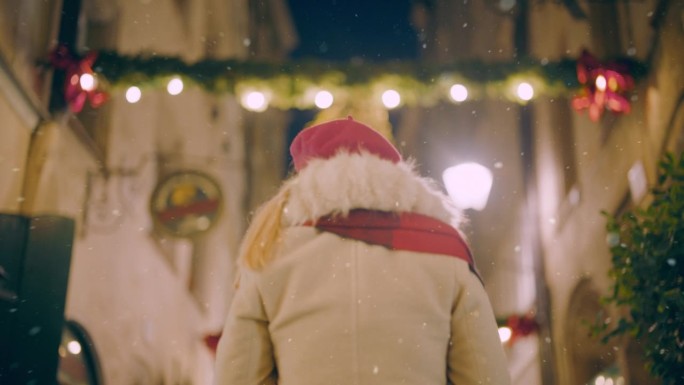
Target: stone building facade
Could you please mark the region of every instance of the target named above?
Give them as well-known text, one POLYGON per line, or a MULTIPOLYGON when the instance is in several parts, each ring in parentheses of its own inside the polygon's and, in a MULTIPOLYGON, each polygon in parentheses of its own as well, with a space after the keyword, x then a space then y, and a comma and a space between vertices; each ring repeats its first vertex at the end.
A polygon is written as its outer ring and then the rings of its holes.
MULTIPOLYGON (((125 90, 113 90, 106 105, 96 109, 87 106, 77 115, 51 105, 50 96, 63 90, 50 88, 52 73, 39 65, 64 37, 81 52, 111 50, 126 55, 156 55, 177 57, 189 63, 205 58, 282 60, 297 40, 285 2, 278 0, 264 2, 204 0, 196 1, 147 0, 69 1, 7 1, 0 6, 0 181, 0 213, 30 217, 53 215, 73 219, 75 227, 63 315, 83 346, 75 350, 65 344, 61 349, 60 379, 69 384, 68 376, 85 376, 83 360, 71 357, 90 353, 89 363, 102 383, 114 384, 211 384, 213 365, 212 339, 220 332, 232 293, 235 276, 235 254, 250 208, 279 184, 285 160, 283 146, 287 121, 276 111, 257 116, 242 109, 235 97, 211 95, 188 84, 179 96, 141 86, 142 96, 136 104, 126 101, 125 90), (203 194, 212 191, 213 215, 191 219, 189 225, 204 230, 190 237, 167 231, 154 216, 163 208, 168 214, 171 203, 184 200, 188 185, 203 194), (157 208, 152 200, 161 183, 175 175, 190 175, 170 189, 157 208)), ((2 346, 3 356, 12 361, 13 347, 2 346)))
POLYGON ((404 111, 397 127, 397 139, 405 153, 415 157, 423 172, 439 180, 447 166, 473 160, 490 168, 495 177, 487 208, 469 212, 469 236, 497 316, 533 314, 542 327, 537 333, 506 345, 514 384, 584 385, 608 369, 627 384, 652 384, 657 382, 646 375, 635 341, 615 341, 607 346, 589 335, 589 325, 600 310, 607 311, 599 300, 609 289, 610 252, 606 242, 606 220, 601 211, 612 213, 648 203, 647 187, 654 183, 657 162, 666 150, 681 154, 684 133, 681 107, 683 70, 681 48, 684 39, 681 1, 647 1, 482 1, 476 2, 416 1, 413 22, 423 41, 422 60, 430 64, 472 59, 487 63, 531 58, 541 63, 579 57, 585 48, 603 62, 618 57, 630 57, 648 65, 648 76, 639 80, 630 98, 632 112, 624 115, 607 113, 598 123, 589 119, 586 112, 574 111, 569 96, 539 97, 523 106, 505 98, 481 99, 454 105, 446 102, 435 106, 404 111))

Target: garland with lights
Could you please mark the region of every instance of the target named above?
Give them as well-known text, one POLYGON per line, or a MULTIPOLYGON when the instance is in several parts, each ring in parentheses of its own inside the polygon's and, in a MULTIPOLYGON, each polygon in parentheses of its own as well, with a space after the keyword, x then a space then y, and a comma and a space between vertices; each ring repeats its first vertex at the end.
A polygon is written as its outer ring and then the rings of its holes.
POLYGON ((106 96, 114 91, 136 87, 134 94, 140 95, 141 89, 167 87, 170 81, 193 84, 210 93, 242 96, 251 91, 258 91, 268 105, 282 109, 306 109, 314 106, 316 91, 327 91, 329 95, 342 100, 354 98, 354 91, 362 90, 364 95, 377 95, 391 88, 400 96, 402 105, 431 106, 443 100, 458 102, 488 98, 507 99, 523 103, 535 96, 576 96, 573 105, 578 111, 589 107, 591 119, 598 118, 605 109, 620 113, 629 111, 629 102, 626 96, 635 80, 646 75, 646 65, 630 58, 621 58, 609 64, 602 64, 585 52, 579 60, 565 59, 556 62, 527 60, 488 63, 473 61, 438 66, 426 63, 406 61, 338 63, 308 60, 273 63, 252 61, 207 59, 189 65, 177 57, 151 55, 127 56, 108 51, 96 52, 92 51, 80 56, 64 46, 59 46, 50 56, 49 65, 66 72, 65 98, 73 112, 79 112, 87 99, 94 108, 106 102, 106 96), (608 88, 596 86, 601 79, 605 80, 608 88), (520 94, 521 89, 527 92, 526 97, 520 94))

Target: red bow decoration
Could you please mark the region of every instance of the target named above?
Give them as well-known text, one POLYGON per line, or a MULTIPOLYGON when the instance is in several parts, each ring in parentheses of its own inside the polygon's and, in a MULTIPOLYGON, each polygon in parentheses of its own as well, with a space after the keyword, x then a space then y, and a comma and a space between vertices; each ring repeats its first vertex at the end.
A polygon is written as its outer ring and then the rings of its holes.
POLYGON ((107 100, 107 93, 97 90, 97 86, 90 89, 84 89, 81 83, 81 77, 86 74, 93 75, 92 67, 97 58, 97 53, 91 51, 81 58, 74 55, 68 47, 64 45, 59 45, 50 55, 50 62, 54 68, 60 69, 65 71, 66 77, 64 93, 65 99, 69 106, 72 112, 77 113, 82 110, 87 100, 94 109, 100 106, 107 100))
POLYGON ((217 349, 218 344, 222 334, 220 331, 219 333, 215 334, 210 334, 206 335, 203 339, 205 344, 213 354, 215 354, 217 349))
POLYGON ((572 104, 573 108, 578 111, 588 108, 591 121, 598 121, 606 109, 618 113, 628 113, 631 108, 630 102, 625 96, 626 92, 633 88, 634 82, 627 67, 619 63, 610 63, 602 64, 592 55, 588 51, 584 50, 577 62, 577 76, 582 88, 581 95, 573 97, 572 104))
POLYGON ((539 325, 533 312, 522 315, 511 315, 504 319, 499 319, 497 323, 499 327, 506 327, 510 329, 511 333, 510 338, 505 342, 509 345, 512 345, 518 338, 525 337, 538 331, 539 329, 539 325))

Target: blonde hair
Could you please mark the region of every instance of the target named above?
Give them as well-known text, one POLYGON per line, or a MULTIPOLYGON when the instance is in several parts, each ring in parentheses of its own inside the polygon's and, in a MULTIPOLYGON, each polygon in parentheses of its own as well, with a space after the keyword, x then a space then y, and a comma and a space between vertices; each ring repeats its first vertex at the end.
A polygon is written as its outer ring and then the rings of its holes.
POLYGON ((273 257, 280 239, 280 231, 282 227, 282 215, 289 197, 289 188, 285 184, 276 195, 259 207, 254 216, 243 238, 239 252, 239 261, 245 266, 254 270, 259 270, 268 264, 273 257))

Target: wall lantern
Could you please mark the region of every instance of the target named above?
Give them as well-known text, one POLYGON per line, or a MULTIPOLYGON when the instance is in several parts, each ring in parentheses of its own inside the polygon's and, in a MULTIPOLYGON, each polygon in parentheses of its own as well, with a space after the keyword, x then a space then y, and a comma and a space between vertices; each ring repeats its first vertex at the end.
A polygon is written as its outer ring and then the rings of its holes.
POLYGON ((491 171, 487 168, 477 163, 469 162, 450 167, 443 172, 443 180, 449 195, 457 207, 461 209, 469 209, 482 210, 486 205, 493 181, 493 177, 491 171))

